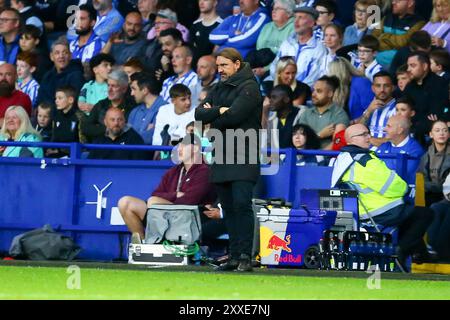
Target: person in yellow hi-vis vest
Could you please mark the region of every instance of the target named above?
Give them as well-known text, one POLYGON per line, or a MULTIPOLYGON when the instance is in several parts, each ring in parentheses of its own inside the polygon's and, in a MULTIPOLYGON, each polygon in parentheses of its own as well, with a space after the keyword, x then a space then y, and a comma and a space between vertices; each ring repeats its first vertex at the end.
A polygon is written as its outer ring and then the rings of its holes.
POLYGON ((427 250, 423 237, 432 220, 433 213, 429 208, 412 206, 404 203, 403 198, 407 191, 407 183, 392 170, 388 168, 384 162, 377 157, 375 153, 369 150, 370 142, 370 132, 367 127, 361 124, 356 124, 346 128, 345 137, 348 146, 343 147, 334 164, 331 187, 335 187, 342 183, 345 183, 359 192, 359 213, 361 222, 368 222, 372 218, 376 223, 386 227, 399 227, 399 237, 397 253, 399 261, 406 270, 405 263, 408 256, 412 255, 413 261, 419 263, 430 260, 434 258, 427 250))

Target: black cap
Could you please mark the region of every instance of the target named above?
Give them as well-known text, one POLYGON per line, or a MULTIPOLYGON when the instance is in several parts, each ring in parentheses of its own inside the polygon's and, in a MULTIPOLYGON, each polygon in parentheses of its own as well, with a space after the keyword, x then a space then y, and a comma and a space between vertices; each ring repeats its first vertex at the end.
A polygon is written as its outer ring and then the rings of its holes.
POLYGON ((315 9, 311 7, 302 6, 298 6, 294 8, 294 13, 301 12, 309 14, 315 19, 313 20, 317 20, 319 16, 319 12, 315 9))
POLYGON ((189 133, 182 139, 181 139, 180 143, 184 145, 189 145, 191 144, 201 146, 201 141, 199 137, 195 134, 193 133, 189 133))

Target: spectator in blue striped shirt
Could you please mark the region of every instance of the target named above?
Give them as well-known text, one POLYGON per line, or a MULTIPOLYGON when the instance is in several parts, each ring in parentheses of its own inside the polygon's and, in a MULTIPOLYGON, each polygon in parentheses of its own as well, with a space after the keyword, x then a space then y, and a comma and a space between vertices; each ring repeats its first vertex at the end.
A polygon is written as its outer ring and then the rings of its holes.
POLYGON ((372 83, 374 79, 374 75, 381 71, 382 71, 382 66, 378 63, 376 59, 376 55, 379 49, 379 43, 378 39, 371 35, 367 35, 362 38, 358 44, 358 54, 359 64, 355 66, 363 73, 372 83))
POLYGON ((99 53, 105 44, 95 33, 93 30, 96 22, 96 11, 91 7, 86 5, 82 5, 76 13, 76 25, 75 30, 78 37, 74 40, 70 42, 70 50, 72 54, 72 59, 80 59, 84 63, 90 61, 91 58, 99 53))
POLYGON ((37 61, 37 57, 34 53, 28 52, 20 52, 17 57, 17 63, 16 65, 18 78, 17 83, 19 89, 23 92, 29 96, 32 103, 32 108, 36 109, 38 91, 40 86, 38 82, 33 78, 32 74, 36 69, 37 61))
MULTIPOLYGON (((198 81, 198 76, 192 69, 193 51, 187 46, 176 47, 173 51, 172 60, 172 64, 175 74, 175 75, 166 79, 163 83, 162 90, 160 94, 163 99, 169 102, 171 101, 170 96, 169 89, 175 84, 183 84, 189 88, 191 93, 196 86, 198 81)), ((191 101, 198 101, 198 97, 191 96, 191 101)))
POLYGON ((316 21, 316 26, 314 30, 314 34, 315 38, 320 40, 324 40, 324 28, 328 25, 332 23, 336 15, 337 9, 335 2, 332 0, 318 0, 314 2, 314 7, 320 15, 316 21))
MULTIPOLYGON (((101 38, 103 42, 107 42, 112 34, 120 31, 124 21, 124 19, 117 9, 115 9, 112 3, 112 0, 93 0, 92 4, 94 8, 97 12, 97 16, 96 23, 94 27, 95 33, 101 38)), ((73 41, 76 37, 74 27, 70 27, 67 33, 67 37, 68 41, 73 41)))
POLYGON ((372 86, 372 91, 376 95, 361 117, 355 121, 365 125, 367 124, 371 134, 371 144, 374 146, 378 146, 387 141, 385 129, 389 118, 396 114, 396 101, 393 96, 394 88, 394 81, 391 75, 385 71, 381 71, 375 75, 372 86))

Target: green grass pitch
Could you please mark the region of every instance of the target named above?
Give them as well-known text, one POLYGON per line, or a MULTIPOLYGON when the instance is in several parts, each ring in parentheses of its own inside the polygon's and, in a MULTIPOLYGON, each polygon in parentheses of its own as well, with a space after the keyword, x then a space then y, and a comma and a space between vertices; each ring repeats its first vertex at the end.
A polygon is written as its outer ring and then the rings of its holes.
POLYGON ((72 277, 76 273, 68 273, 66 268, 0 266, 0 299, 140 299, 191 299, 195 300, 212 299, 226 300, 249 299, 263 300, 268 299, 412 299, 450 299, 450 283, 446 281, 437 281, 397 280, 381 279, 381 289, 367 289, 367 278, 338 278, 312 277, 282 275, 246 274, 202 272, 184 272, 156 270, 118 270, 81 268, 79 280, 80 289, 69 289, 78 283, 72 277))

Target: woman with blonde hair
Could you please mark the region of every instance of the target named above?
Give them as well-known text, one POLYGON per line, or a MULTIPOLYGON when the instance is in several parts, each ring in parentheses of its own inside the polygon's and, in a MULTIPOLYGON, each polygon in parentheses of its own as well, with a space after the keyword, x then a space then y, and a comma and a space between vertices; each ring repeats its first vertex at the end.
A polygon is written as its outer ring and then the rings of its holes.
POLYGON ((270 85, 270 89, 280 84, 284 84, 290 86, 293 92, 293 105, 296 106, 304 105, 307 100, 310 99, 311 93, 309 86, 302 82, 296 80, 297 65, 293 57, 281 57, 278 62, 276 66, 275 74, 275 78, 271 87, 270 85))
POLYGON ((429 22, 421 29, 426 31, 430 34, 432 41, 432 45, 440 48, 444 48, 450 52, 450 0, 433 0, 433 9, 431 18, 429 22))
POLYGON ((348 109, 349 116, 351 120, 358 118, 362 114, 373 98, 373 93, 371 89, 371 84, 370 80, 366 79, 362 73, 352 66, 352 65, 349 61, 342 57, 338 57, 330 63, 327 75, 330 76, 336 76, 340 82, 340 87, 336 90, 332 101, 337 105, 348 109))
POLYGON ((267 121, 269 117, 270 107, 270 103, 269 96, 272 89, 278 85, 283 84, 288 86, 292 89, 293 95, 292 94, 293 100, 292 105, 297 107, 305 105, 307 101, 311 98, 311 90, 309 86, 302 82, 296 80, 297 69, 297 65, 293 57, 287 56, 280 58, 276 66, 274 81, 264 81, 262 84, 266 96, 265 96, 263 104, 262 125, 263 128, 267 128, 267 121))
MULTIPOLYGON (((32 142, 41 142, 41 135, 33 128, 27 113, 23 107, 19 106, 11 106, 6 110, 5 115, 0 132, 0 141, 32 142)), ((0 146, 0 153, 4 157, 26 157, 43 158, 43 152, 42 148, 31 147, 9 146, 8 147, 0 146)))

